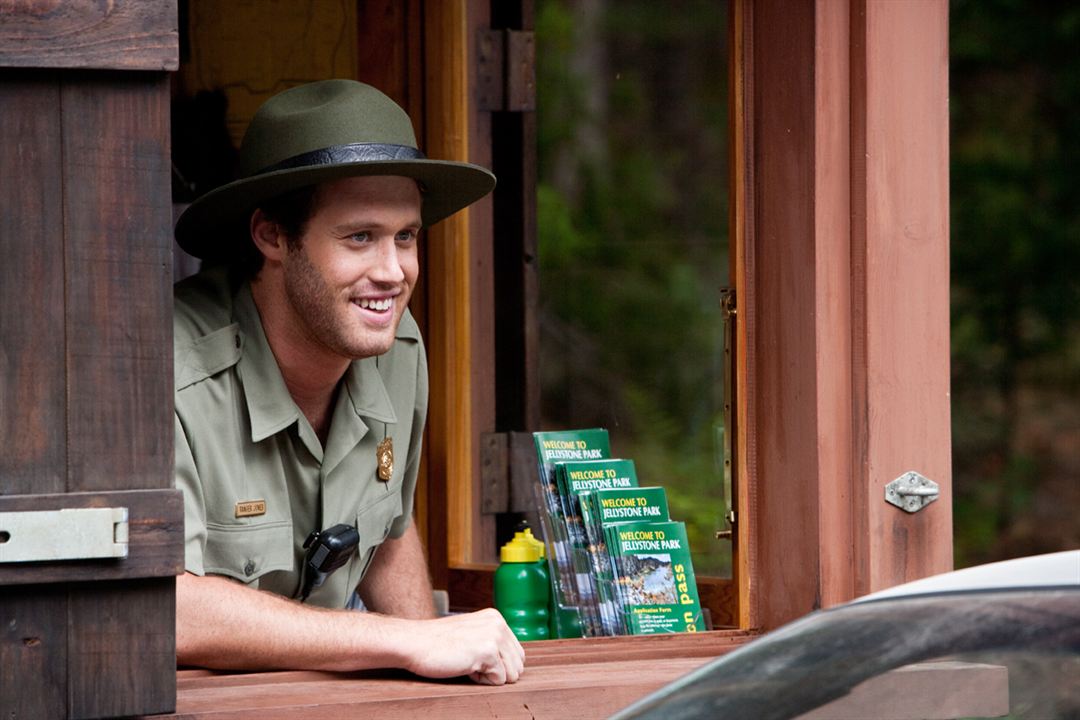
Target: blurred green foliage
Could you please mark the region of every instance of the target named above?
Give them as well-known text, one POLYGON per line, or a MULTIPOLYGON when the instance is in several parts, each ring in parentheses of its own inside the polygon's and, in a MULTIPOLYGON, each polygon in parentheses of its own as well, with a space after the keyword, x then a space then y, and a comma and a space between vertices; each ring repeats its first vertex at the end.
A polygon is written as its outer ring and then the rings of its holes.
POLYGON ((1062 414, 1053 408, 1063 399, 1077 400, 1078 380, 1077 343, 1080 255, 1080 8, 1072 3, 1034 3, 1017 0, 956 0, 951 4, 950 33, 952 326, 955 543, 957 566, 1060 548, 1077 539, 1076 488, 1080 484, 1074 461, 1058 452, 1061 435, 1077 425, 1076 412, 1062 414))
POLYGON ((592 4, 545 0, 537 4, 539 185, 538 220, 541 278, 541 364, 545 426, 553 428, 604 426, 611 431, 614 454, 635 459, 642 483, 666 486, 675 519, 686 520, 698 574, 730 575, 730 543, 715 540, 724 512, 714 436, 721 419, 722 326, 719 311, 719 289, 727 283, 726 6, 703 0, 662 3, 642 0, 592 4))

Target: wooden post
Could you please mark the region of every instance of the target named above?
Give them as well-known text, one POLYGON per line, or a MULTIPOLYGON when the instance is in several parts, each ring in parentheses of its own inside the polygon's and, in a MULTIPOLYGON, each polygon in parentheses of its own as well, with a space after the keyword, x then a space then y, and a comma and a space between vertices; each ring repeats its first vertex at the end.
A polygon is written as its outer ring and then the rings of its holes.
POLYGON ((737 260, 740 288, 741 398, 740 484, 746 491, 743 534, 746 569, 740 580, 740 596, 749 602, 740 616, 744 626, 770 628, 813 610, 911 579, 952 569, 949 429, 947 4, 941 0, 742 0, 736 14, 745 37, 739 58, 751 115, 737 128, 745 190, 735 194, 737 260), (911 515, 884 502, 884 485, 911 469, 939 483, 940 499, 911 515))
POLYGON ((123 560, 0 564, 0 709, 14 717, 112 717, 172 710, 175 704, 174 575, 182 571, 182 503, 173 481, 171 289, 171 209, 169 185, 169 92, 166 71, 177 65, 176 6, 172 1, 95 3, 84 0, 46 7, 26 2, 0 7, 0 171, 5 181, 0 203, 0 387, 0 511, 44 510, 62 507, 120 506, 129 508, 130 556, 123 560))

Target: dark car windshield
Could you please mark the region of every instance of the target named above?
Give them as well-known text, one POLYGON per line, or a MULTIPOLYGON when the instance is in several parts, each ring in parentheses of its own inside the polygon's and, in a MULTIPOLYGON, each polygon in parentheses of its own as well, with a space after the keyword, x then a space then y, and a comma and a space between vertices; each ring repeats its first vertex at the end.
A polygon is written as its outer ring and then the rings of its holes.
POLYGON ((853 604, 814 613, 701 668, 617 714, 615 718, 655 718, 665 720, 688 718, 754 718, 760 720, 795 718, 1007 717, 1026 718, 1080 718, 1080 591, 1074 588, 928 595, 853 604), (920 714, 924 705, 933 706, 935 714, 920 714))

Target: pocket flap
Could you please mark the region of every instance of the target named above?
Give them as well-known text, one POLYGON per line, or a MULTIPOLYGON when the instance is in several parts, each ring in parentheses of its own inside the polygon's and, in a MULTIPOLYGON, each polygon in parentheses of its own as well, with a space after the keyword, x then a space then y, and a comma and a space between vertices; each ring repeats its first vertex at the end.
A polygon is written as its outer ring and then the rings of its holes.
POLYGON ((402 503, 400 493, 395 492, 388 495, 377 503, 358 512, 356 519, 356 527, 360 537, 359 548, 363 549, 380 544, 387 538, 392 524, 402 513, 402 503))
POLYGON ((291 523, 276 522, 255 525, 235 526, 207 526, 207 540, 204 552, 204 571, 208 574, 226 575, 248 584, 271 571, 292 571, 294 567, 293 532, 291 523))

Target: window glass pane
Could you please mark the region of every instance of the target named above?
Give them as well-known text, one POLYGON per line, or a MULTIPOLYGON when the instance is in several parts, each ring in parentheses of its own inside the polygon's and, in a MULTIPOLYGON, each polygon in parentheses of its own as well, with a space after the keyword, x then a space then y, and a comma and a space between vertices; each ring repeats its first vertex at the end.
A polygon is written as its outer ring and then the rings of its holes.
POLYGON ((635 459, 641 484, 666 487, 673 519, 687 522, 697 575, 730 576, 730 541, 716 539, 716 531, 726 528, 721 459, 723 424, 723 326, 719 289, 728 285, 728 209, 726 4, 709 1, 657 2, 653 0, 540 0, 536 6, 539 165, 538 222, 540 263, 541 369, 543 428, 608 427, 614 456, 635 459))

